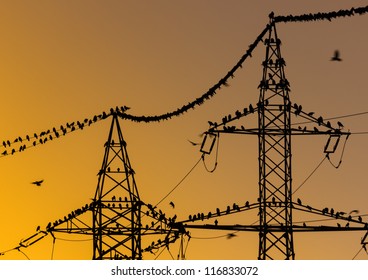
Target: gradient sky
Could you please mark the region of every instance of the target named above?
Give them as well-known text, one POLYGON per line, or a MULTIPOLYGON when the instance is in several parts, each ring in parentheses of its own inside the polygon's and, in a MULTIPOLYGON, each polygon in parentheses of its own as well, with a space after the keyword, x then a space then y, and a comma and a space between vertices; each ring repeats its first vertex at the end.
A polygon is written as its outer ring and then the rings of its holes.
MULTIPOLYGON (((230 70, 268 23, 268 15, 272 10, 277 15, 323 12, 367 5, 367 1, 248 1, 58 1, 0 1, 0 89, 1 97, 0 140, 12 139, 99 114, 113 106, 131 106, 129 113, 137 115, 159 115, 176 109, 202 95, 230 70)), ((15 155, 0 158, 0 211, 1 215, 0 252, 15 247, 20 240, 33 234, 38 224, 42 227, 89 202, 94 195, 110 122, 106 120, 62 138, 15 155), (29 183, 39 179, 46 180, 40 189, 29 183)), ((367 82, 368 14, 333 21, 279 24, 277 28, 286 65, 285 72, 291 86, 290 98, 305 109, 327 118, 368 111, 367 82), (343 62, 337 63, 329 61, 335 49, 340 49, 343 62)), ((165 122, 146 124, 121 121, 124 135, 142 201, 154 204, 167 194, 195 164, 201 155, 197 147, 187 141, 201 142, 199 134, 208 129, 208 121, 220 121, 223 116, 257 102, 259 94, 257 87, 262 77, 262 63, 266 48, 260 44, 230 83, 230 87, 224 88, 211 100, 182 116, 165 122)), ((219 149, 218 168, 209 174, 201 163, 190 175, 159 207, 169 215, 177 214, 179 219, 186 219, 189 214, 211 211, 248 200, 255 201, 258 194, 257 136, 235 135, 222 135, 219 149), (173 211, 168 204, 173 200, 177 206, 173 211)), ((326 161, 294 196, 319 209, 328 207, 347 212, 357 208, 363 216, 368 213, 366 180, 368 147, 368 135, 351 135, 347 143, 342 165, 337 170, 326 161)), ((191 230, 192 237, 187 250, 187 259, 257 259, 259 236, 255 233, 242 232, 229 241, 224 231, 191 230)), ((352 259, 361 247, 360 240, 364 233, 294 233, 295 259, 352 259)), ((324 157, 323 148, 327 140, 325 136, 295 136, 293 140, 293 187, 298 187, 324 157)), ((54 259, 92 259, 92 241, 74 242, 58 239, 55 244, 54 259)), ((31 247, 23 250, 30 259, 51 259, 52 237, 47 237, 31 247)), ((340 119, 351 132, 368 132, 367 115, 340 119)), ((244 213, 224 220, 228 223, 247 224, 257 220, 256 214, 244 213)), ((12 250, 0 259, 26 259, 23 254, 12 250)), ((60 235, 65 240, 86 240, 84 236, 60 235)), ((212 167, 215 158, 212 154, 206 163, 212 167)), ((363 250, 356 259, 368 259, 363 250)), ((340 158, 338 154, 331 158, 336 162, 340 158)), ((162 259, 170 259, 169 255, 162 254, 162 259)))

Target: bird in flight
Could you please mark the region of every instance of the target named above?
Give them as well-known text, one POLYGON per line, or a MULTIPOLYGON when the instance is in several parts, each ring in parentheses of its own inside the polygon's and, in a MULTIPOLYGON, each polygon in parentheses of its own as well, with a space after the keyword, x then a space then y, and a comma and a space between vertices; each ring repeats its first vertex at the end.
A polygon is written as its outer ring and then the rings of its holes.
POLYGON ((188 140, 193 146, 200 145, 200 143, 196 143, 192 141, 188 140))
POLYGON ((35 181, 30 183, 33 184, 37 186, 41 186, 41 184, 42 184, 44 180, 38 180, 40 181, 35 181))
POLYGON ((229 233, 228 235, 227 233, 227 239, 230 239, 237 236, 237 235, 233 233, 229 233))
POLYGON ((342 61, 341 57, 340 56, 340 52, 337 50, 336 49, 332 58, 331 56, 331 61, 342 61))
POLYGON ((169 203, 172 208, 175 208, 175 205, 172 201, 169 203))

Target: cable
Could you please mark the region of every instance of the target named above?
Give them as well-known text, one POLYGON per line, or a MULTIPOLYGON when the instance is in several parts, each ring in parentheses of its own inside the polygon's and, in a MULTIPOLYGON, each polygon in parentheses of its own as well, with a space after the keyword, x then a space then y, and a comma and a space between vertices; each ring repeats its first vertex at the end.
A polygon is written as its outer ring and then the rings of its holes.
POLYGON ((17 250, 21 253, 29 260, 31 259, 24 253, 24 252, 20 250, 20 247, 18 247, 17 250))
MULTIPOLYGON (((357 116, 364 115, 368 114, 368 111, 363 112, 355 113, 339 116, 332 117, 328 118, 323 119, 325 120, 330 120, 346 118, 353 117, 357 116)), ((296 125, 312 123, 315 121, 305 121, 301 122, 294 123, 291 125, 296 125)))
POLYGON ((349 137, 349 134, 348 134, 345 139, 345 140, 342 151, 339 162, 337 165, 334 165, 331 160, 328 153, 327 152, 326 156, 328 159, 331 165, 337 169, 338 168, 339 168, 342 162, 342 160, 344 153, 346 144, 349 137))
POLYGON ((324 13, 318 12, 320 13, 310 14, 296 15, 278 16, 274 17, 274 22, 281 22, 285 23, 290 22, 303 22, 321 20, 327 20, 331 21, 331 20, 336 18, 349 16, 362 15, 368 12, 368 6, 363 7, 353 8, 347 10, 343 10, 335 11, 324 13))
POLYGON ((205 160, 205 154, 202 155, 202 160, 205 168, 207 172, 212 173, 216 170, 218 162, 218 157, 219 145, 220 137, 220 133, 217 133, 217 136, 218 140, 217 138, 216 149, 215 164, 213 168, 214 169, 209 170, 206 165, 205 160))
MULTIPOLYGON (((205 240, 216 239, 227 237, 228 237, 228 234, 224 234, 226 235, 222 235, 210 237, 192 237, 190 238, 197 239, 201 239, 205 240)), ((232 232, 232 233, 236 233, 240 231, 239 230, 237 231, 232 232)))
POLYGON ((353 260, 356 258, 363 248, 362 246, 357 253, 356 253, 352 259, 353 260))
POLYGON ((326 155, 322 160, 317 166, 311 173, 292 193, 293 194, 299 190, 310 178, 317 170, 322 164, 326 159, 327 157, 326 155))
POLYGON ((185 113, 190 109, 194 109, 195 107, 200 106, 207 100, 213 97, 216 93, 216 91, 221 89, 221 86, 228 86, 228 80, 234 77, 235 72, 240 68, 242 68, 242 65, 247 58, 251 56, 253 51, 266 33, 272 26, 268 24, 262 32, 258 36, 254 42, 250 45, 248 49, 245 53, 239 60, 233 68, 221 79, 205 93, 200 97, 193 101, 175 110, 161 115, 153 116, 136 116, 124 113, 121 113, 120 116, 124 119, 130 120, 136 122, 147 122, 145 123, 153 122, 157 122, 167 120, 185 113))
POLYGON ((53 260, 54 252, 55 245, 56 239, 52 233, 51 233, 53 237, 52 251, 51 254, 51 260, 53 260))
POLYGON ((80 240, 76 240, 66 239, 58 237, 56 238, 54 238, 62 241, 73 242, 82 242, 89 241, 93 240, 93 238, 80 240))
POLYGON ((163 201, 178 187, 179 187, 180 184, 186 179, 199 163, 202 159, 202 156, 187 173, 176 185, 176 186, 173 187, 172 190, 169 191, 160 201, 155 204, 155 206, 157 206, 163 201))

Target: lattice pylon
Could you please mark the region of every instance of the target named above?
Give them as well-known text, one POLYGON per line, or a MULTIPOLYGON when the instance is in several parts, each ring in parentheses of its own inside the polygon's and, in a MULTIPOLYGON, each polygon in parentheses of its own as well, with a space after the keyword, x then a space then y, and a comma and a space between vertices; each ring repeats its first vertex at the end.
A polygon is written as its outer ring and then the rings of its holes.
POLYGON ((105 144, 105 150, 103 162, 100 170, 98 174, 98 183, 94 199, 93 216, 93 259, 142 259, 141 236, 141 203, 134 177, 134 171, 130 163, 126 147, 126 142, 124 141, 117 114, 112 114, 112 121, 107 142, 105 144))
POLYGON ((258 116, 259 134, 259 202, 260 232, 259 233, 259 250, 258 259, 294 259, 293 233, 292 226, 292 189, 291 185, 292 181, 291 166, 291 128, 290 113, 291 109, 289 97, 289 84, 285 76, 284 70, 285 62, 281 55, 280 48, 281 41, 278 39, 274 21, 273 23, 271 18, 271 27, 268 34, 268 38, 264 42, 266 46, 266 56, 263 65, 263 77, 260 86, 260 92, 258 116))

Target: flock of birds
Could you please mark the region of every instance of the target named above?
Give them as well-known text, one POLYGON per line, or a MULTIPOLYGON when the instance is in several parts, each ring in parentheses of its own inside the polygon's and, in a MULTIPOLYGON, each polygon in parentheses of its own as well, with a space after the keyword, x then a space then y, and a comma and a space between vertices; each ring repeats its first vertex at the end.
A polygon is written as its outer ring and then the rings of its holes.
POLYGON ((108 113, 104 112, 91 118, 86 118, 82 121, 77 121, 69 122, 64 125, 60 125, 60 128, 54 127, 51 129, 46 130, 39 133, 29 134, 23 137, 19 136, 14 139, 13 141, 9 140, 3 140, 1 147, 6 148, 1 152, 1 156, 12 155, 17 152, 22 152, 31 147, 46 143, 60 137, 60 136, 64 136, 68 133, 78 130, 83 130, 87 126, 89 126, 99 121, 107 118, 113 114, 122 114, 130 108, 126 106, 111 108, 108 113))
MULTIPOLYGON (((351 210, 349 213, 341 211, 336 211, 332 208, 325 207, 321 210, 307 205, 303 205, 301 200, 298 198, 296 202, 293 203, 292 207, 301 210, 307 211, 326 216, 333 218, 337 220, 343 220, 347 221, 345 228, 349 228, 351 222, 353 222, 362 225, 364 229, 368 229, 368 223, 363 221, 363 218, 356 214, 359 214, 359 210, 351 210)), ((250 203, 247 201, 242 205, 235 203, 231 205, 227 206, 225 210, 220 210, 220 208, 216 208, 216 210, 207 214, 201 213, 197 213, 189 215, 187 220, 182 221, 182 223, 201 221, 222 216, 257 208, 258 209, 260 202, 256 203, 250 203)), ((269 207, 283 207, 284 203, 280 201, 276 201, 275 197, 271 197, 273 198, 265 204, 269 207)), ((213 225, 218 226, 219 222, 216 218, 213 225)), ((341 224, 337 222, 337 228, 342 228, 341 224)), ((303 227, 307 226, 305 222, 303 222, 303 227)))
POLYGON ((357 15, 362 15, 366 13, 368 13, 368 6, 364 7, 360 7, 356 8, 353 7, 350 9, 335 11, 322 13, 320 12, 312 14, 306 14, 295 16, 296 15, 278 16, 274 17, 274 15, 272 12, 269 16, 273 19, 275 23, 280 22, 285 22, 283 23, 292 22, 304 22, 311 21, 326 20, 330 21, 337 18, 342 17, 349 17, 357 15))

